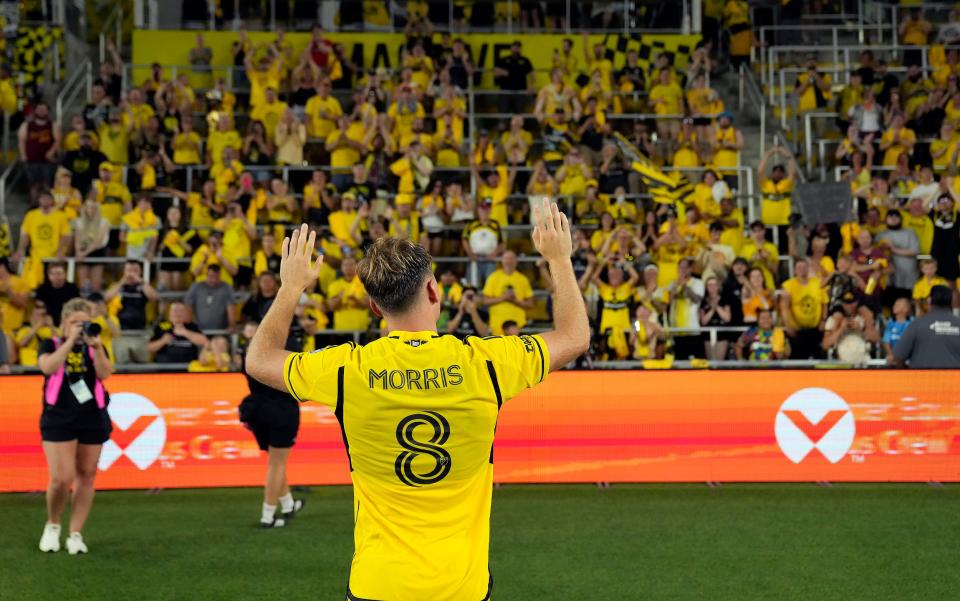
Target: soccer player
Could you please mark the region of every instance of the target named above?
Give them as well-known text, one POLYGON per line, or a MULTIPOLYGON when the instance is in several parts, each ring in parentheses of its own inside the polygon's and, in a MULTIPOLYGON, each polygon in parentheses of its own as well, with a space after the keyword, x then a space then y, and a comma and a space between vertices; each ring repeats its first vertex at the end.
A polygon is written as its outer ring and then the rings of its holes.
POLYGON ((349 343, 312 353, 290 353, 284 350, 288 329, 301 294, 316 280, 323 258, 311 261, 316 235, 304 225, 282 244, 281 288, 249 347, 247 367, 251 375, 271 387, 285 390, 301 401, 321 402, 332 409, 340 424, 354 483, 355 548, 346 598, 361 599, 478 601, 490 598, 492 582, 488 567, 490 513, 492 493, 494 431, 502 404, 585 352, 590 338, 588 321, 571 262, 572 241, 567 217, 546 202, 535 208, 534 245, 548 263, 553 280, 555 329, 540 335, 457 339, 437 334, 436 323, 443 302, 427 251, 412 241, 385 237, 372 244, 358 269, 369 298, 372 311, 386 319, 388 335, 362 347, 349 343))
MULTIPOLYGON (((285 527, 291 518, 302 509, 305 503, 303 499, 294 499, 287 481, 286 472, 287 462, 299 429, 300 413, 298 403, 288 394, 264 385, 250 376, 245 347, 241 346, 239 356, 250 394, 244 398, 239 407, 240 420, 254 435, 260 449, 268 453, 268 464, 260 524, 261 528, 285 527), (276 515, 278 502, 281 510, 281 516, 276 515)), ((257 328, 256 321, 245 324, 243 333, 245 338, 251 339, 257 328)))

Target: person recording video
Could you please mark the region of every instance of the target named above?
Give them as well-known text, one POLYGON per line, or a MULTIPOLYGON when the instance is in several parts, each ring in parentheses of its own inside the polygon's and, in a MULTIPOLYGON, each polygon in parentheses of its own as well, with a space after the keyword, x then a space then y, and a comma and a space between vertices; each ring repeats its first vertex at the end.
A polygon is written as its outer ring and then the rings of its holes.
POLYGON ((56 552, 60 550, 61 517, 66 506, 72 485, 72 509, 66 546, 71 555, 88 552, 82 536, 83 527, 91 509, 94 495, 94 481, 102 446, 110 437, 112 426, 107 410, 109 396, 102 382, 112 374, 111 364, 100 338, 101 326, 93 321, 93 309, 86 300, 75 298, 64 304, 61 315, 60 336, 41 341, 38 350, 38 365, 44 376, 43 405, 40 426, 43 448, 47 459, 50 478, 46 496, 48 516, 39 545, 41 552, 56 552))
POLYGON ((249 322, 244 326, 238 361, 247 380, 250 394, 244 398, 238 408, 240 420, 254 435, 260 449, 268 453, 268 464, 260 524, 260 528, 274 528, 285 527, 291 518, 303 508, 305 500, 293 498, 286 476, 287 461, 299 430, 300 416, 299 404, 291 395, 267 386, 252 378, 248 373, 246 362, 246 347, 257 331, 257 322, 249 322), (280 515, 276 512, 278 503, 280 507, 280 515))

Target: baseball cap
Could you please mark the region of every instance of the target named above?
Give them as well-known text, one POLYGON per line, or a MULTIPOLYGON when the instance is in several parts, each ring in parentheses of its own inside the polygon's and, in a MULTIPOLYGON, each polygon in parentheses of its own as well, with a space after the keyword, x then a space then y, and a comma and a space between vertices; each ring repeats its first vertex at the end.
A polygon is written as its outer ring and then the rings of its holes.
POLYGON ((356 200, 356 196, 354 192, 350 191, 346 191, 341 195, 341 199, 345 200, 348 199, 352 200, 356 200))
POLYGON ((717 115, 718 120, 723 118, 725 117, 733 121, 734 119, 733 114, 728 111, 724 111, 720 113, 717 115))
POLYGON ((855 293, 850 290, 846 290, 841 297, 841 302, 845 303, 849 303, 856 302, 857 298, 855 293))

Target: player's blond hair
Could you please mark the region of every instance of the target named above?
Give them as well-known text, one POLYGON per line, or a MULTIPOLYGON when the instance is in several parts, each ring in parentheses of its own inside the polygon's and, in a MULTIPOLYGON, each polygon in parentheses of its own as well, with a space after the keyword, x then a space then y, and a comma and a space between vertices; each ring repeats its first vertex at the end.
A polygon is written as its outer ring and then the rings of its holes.
POLYGON ((425 281, 432 273, 432 257, 425 249, 410 240, 393 237, 382 237, 367 249, 365 256, 358 264, 357 273, 367 293, 381 311, 391 314, 401 314, 408 310, 414 302, 425 281))

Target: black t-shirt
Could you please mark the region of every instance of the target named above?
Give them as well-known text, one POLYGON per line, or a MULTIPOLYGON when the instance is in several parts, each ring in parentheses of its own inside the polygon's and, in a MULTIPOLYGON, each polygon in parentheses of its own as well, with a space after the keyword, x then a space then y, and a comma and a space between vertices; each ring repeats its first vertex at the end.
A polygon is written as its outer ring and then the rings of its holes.
POLYGON ((528 58, 524 56, 516 56, 510 54, 499 60, 496 66, 507 71, 506 75, 499 77, 497 82, 502 90, 527 90, 527 75, 534 70, 528 58))
MULTIPOLYGON (((95 395, 96 375, 93 360, 86 345, 78 344, 68 355, 64 365, 64 380, 59 392, 56 404, 52 407, 44 401, 44 412, 51 411, 57 413, 75 413, 76 411, 93 412, 99 411, 95 398, 80 404, 69 386, 73 383, 83 379, 91 395, 95 395)), ((56 346, 52 339, 44 339, 38 343, 38 356, 55 352, 56 346)), ((44 392, 50 376, 44 376, 44 392)))
POLYGON ((250 394, 256 397, 260 400, 272 400, 296 404, 296 400, 289 394, 266 385, 253 378, 247 372, 245 367, 246 361, 246 354, 249 341, 242 341, 238 349, 241 360, 241 369, 246 379, 250 394))
POLYGON ((52 318, 55 325, 59 326, 60 322, 62 309, 66 302, 72 299, 80 296, 79 288, 73 283, 67 281, 62 287, 58 288, 53 287, 49 282, 45 282, 36 290, 36 298, 45 304, 47 312, 52 318))
POLYGON ((121 307, 117 316, 122 330, 142 330, 146 328, 146 307, 148 300, 143 291, 143 284, 126 284, 121 286, 119 293, 121 303, 121 307))
MULTIPOLYGON (((602 149, 604 137, 596 128, 596 123, 591 125, 581 134, 580 143, 585 146, 593 150, 598 152, 602 149)), ((583 115, 578 122, 578 126, 582 126, 593 116, 589 115, 583 115)))
POLYGON ((733 326, 743 326, 742 290, 740 284, 731 272, 723 284, 721 291, 721 304, 729 306, 731 310, 731 321, 726 325, 733 326))
POLYGON ((349 187, 348 191, 352 192, 356 197, 357 203, 368 202, 373 198, 373 190, 368 180, 361 183, 354 183, 349 187))
POLYGON ((88 150, 81 149, 67 152, 62 163, 64 167, 72 172, 72 185, 78 189, 84 197, 85 197, 91 186, 93 180, 98 177, 98 169, 100 164, 108 160, 106 156, 98 150, 88 150))
MULTIPOLYGON (((717 310, 706 324, 702 324, 700 325, 715 327, 722 327, 731 325, 733 315, 731 311, 731 322, 725 321, 723 320, 718 311, 717 310)), ((709 300, 705 295, 700 304, 700 309, 706 312, 710 310, 711 305, 709 300)), ((719 306, 722 307, 729 307, 729 302, 725 299, 721 292, 721 296, 719 306)))
POLYGON ((628 174, 621 161, 618 160, 613 162, 605 172, 600 174, 599 182, 599 192, 607 194, 614 194, 618 186, 628 190, 628 174))
POLYGON ((316 95, 316 90, 312 87, 301 87, 290 93, 288 100, 289 105, 292 107, 305 107, 310 98, 316 95))
POLYGON ((632 67, 627 65, 625 65, 621 70, 616 73, 616 79, 619 81, 625 77, 628 78, 635 83, 635 91, 641 91, 645 84, 645 75, 642 67, 638 65, 632 67), (635 82, 639 79, 639 83, 635 82))
POLYGON ((254 295, 247 300, 242 309, 242 314, 245 319, 251 320, 259 322, 262 321, 273 302, 276 297, 263 297, 258 295, 254 295))
MULTIPOLYGON (((155 362, 160 363, 188 363, 198 358, 198 350, 196 345, 186 338, 173 333, 174 326, 170 321, 164 320, 157 324, 154 328, 151 341, 158 340, 168 333, 173 336, 173 340, 156 353, 155 362)), ((190 322, 184 324, 184 328, 190 331, 200 333, 201 331, 196 324, 190 322)))

